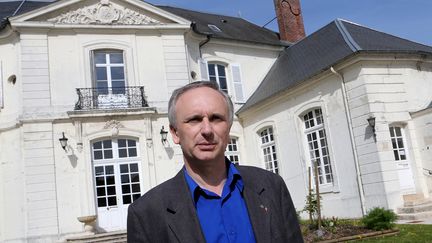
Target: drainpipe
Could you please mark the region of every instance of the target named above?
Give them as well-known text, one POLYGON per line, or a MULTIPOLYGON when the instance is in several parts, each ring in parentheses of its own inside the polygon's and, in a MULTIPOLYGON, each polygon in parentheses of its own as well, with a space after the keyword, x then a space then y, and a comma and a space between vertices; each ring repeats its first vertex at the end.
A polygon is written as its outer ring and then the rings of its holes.
POLYGON ((212 36, 212 33, 206 32, 201 32, 196 29, 196 22, 192 22, 191 25, 192 30, 196 33, 207 36, 206 37, 206 39, 200 42, 199 45, 199 57, 202 58, 202 54, 201 49, 203 46, 209 42, 212 36))
POLYGON ((344 106, 346 111, 345 113, 349 128, 350 138, 351 143, 353 150, 353 154, 357 175, 357 180, 360 200, 362 212, 363 217, 366 213, 365 204, 365 199, 362 181, 360 172, 359 159, 358 161, 357 149, 355 145, 355 143, 352 124, 350 111, 348 105, 348 98, 347 100, 345 81, 343 75, 338 72, 331 65, 330 70, 330 71, 341 79, 342 87, 342 91, 344 106))

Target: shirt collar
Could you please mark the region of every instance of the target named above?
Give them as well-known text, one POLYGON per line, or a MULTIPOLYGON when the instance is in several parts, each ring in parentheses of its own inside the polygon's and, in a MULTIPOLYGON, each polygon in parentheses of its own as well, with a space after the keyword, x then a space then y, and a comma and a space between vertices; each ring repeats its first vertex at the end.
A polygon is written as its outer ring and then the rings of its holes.
MULTIPOLYGON (((225 161, 227 168, 227 179, 225 183, 230 186, 230 187, 235 185, 239 190, 241 192, 243 192, 244 186, 240 173, 232 162, 226 158, 225 157, 225 161)), ((200 191, 203 190, 193 179, 189 174, 186 169, 187 168, 183 167, 185 178, 195 203, 200 195, 200 191)))

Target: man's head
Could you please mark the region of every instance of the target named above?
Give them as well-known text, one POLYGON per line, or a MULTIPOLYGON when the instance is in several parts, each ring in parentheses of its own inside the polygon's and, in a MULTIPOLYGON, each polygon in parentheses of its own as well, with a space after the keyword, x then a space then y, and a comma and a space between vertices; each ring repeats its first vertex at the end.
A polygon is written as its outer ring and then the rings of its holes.
POLYGON ((176 112, 175 107, 178 100, 180 96, 189 90, 190 90, 202 87, 207 87, 213 89, 223 96, 227 105, 230 125, 232 125, 234 116, 234 109, 233 104, 229 96, 224 92, 220 90, 218 84, 213 82, 205 81, 196 81, 198 82, 193 82, 175 90, 174 91, 169 101, 168 108, 168 115, 169 123, 171 127, 175 127, 176 119, 176 112))
POLYGON ((170 123, 170 131, 173 137, 174 142, 181 145, 186 162, 223 160, 225 148, 229 140, 229 133, 233 119, 233 106, 229 97, 218 89, 218 86, 210 82, 196 82, 187 85, 174 91, 169 103, 169 108, 168 115, 170 123))

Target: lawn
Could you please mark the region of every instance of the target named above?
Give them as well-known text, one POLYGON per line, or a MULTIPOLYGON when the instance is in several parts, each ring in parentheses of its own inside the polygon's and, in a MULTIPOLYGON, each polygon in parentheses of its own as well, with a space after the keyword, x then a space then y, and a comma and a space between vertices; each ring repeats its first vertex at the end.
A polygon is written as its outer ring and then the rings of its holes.
POLYGON ((396 228, 400 230, 399 234, 395 236, 381 237, 356 241, 353 242, 366 242, 389 243, 415 243, 432 242, 432 225, 412 224, 409 225, 405 224, 406 225, 396 225, 396 228))

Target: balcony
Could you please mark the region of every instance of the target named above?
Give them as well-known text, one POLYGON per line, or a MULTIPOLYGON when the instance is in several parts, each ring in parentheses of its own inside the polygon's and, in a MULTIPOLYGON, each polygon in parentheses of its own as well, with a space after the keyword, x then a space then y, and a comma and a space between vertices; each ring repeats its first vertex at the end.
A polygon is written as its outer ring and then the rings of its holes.
POLYGON ((148 107, 147 99, 145 99, 144 88, 143 86, 128 86, 126 87, 118 87, 110 88, 106 87, 100 88, 77 88, 76 91, 78 96, 78 100, 75 105, 75 110, 88 110, 119 109, 137 108, 148 107))

